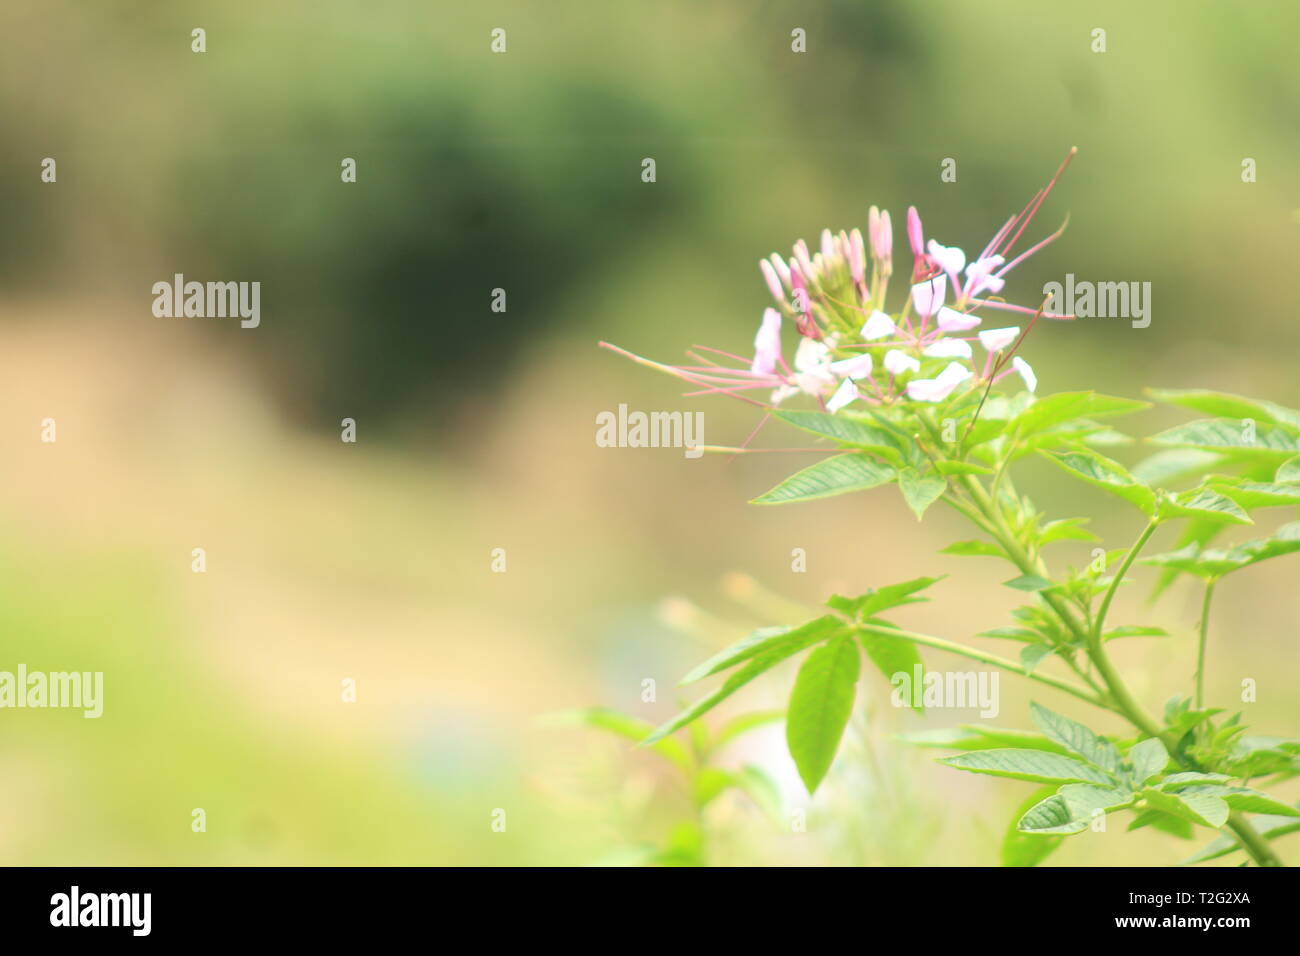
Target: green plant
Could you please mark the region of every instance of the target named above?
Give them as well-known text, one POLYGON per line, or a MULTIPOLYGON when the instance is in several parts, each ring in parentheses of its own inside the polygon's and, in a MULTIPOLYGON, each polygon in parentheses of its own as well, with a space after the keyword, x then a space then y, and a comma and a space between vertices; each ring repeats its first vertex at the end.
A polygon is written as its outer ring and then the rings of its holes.
POLYGON ((765 313, 748 369, 711 360, 680 368, 647 362, 714 393, 736 395, 770 387, 769 415, 830 443, 838 452, 798 472, 754 500, 759 504, 790 504, 894 484, 918 519, 940 501, 967 520, 981 536, 950 545, 946 554, 997 558, 1013 568, 1007 586, 1027 596, 1010 625, 982 634, 1018 645, 1014 659, 891 624, 890 611, 922 600, 938 578, 925 577, 827 601, 827 612, 798 626, 759 630, 694 668, 685 683, 724 674, 721 685, 649 735, 643 745, 655 747, 776 665, 806 652, 788 702, 788 749, 809 791, 815 791, 832 764, 854 703, 863 654, 889 679, 922 674, 920 648, 930 647, 996 667, 1125 719, 1133 734, 1110 738, 1034 703, 1036 733, 973 728, 935 741, 960 752, 943 760, 953 768, 1045 784, 1020 812, 1002 852, 1006 864, 1036 864, 1067 835, 1087 830, 1100 817, 1123 810, 1135 813, 1131 828, 1150 826, 1186 837, 1199 825, 1225 833, 1196 860, 1242 850, 1258 865, 1281 865, 1271 840, 1300 827, 1300 810, 1258 789, 1300 773, 1300 741, 1247 736, 1242 717, 1207 704, 1204 688, 1213 595, 1222 579, 1260 562, 1300 550, 1300 521, 1222 549, 1209 546, 1230 527, 1252 525, 1261 509, 1300 505, 1300 412, 1273 403, 1202 390, 1150 390, 1149 398, 1208 416, 1146 438, 1155 451, 1130 469, 1098 450, 1132 443, 1104 421, 1146 409, 1150 403, 1085 391, 1036 396, 1037 378, 1017 351, 1040 317, 1068 318, 995 300, 1008 271, 1060 231, 1013 259, 1010 251, 1052 188, 1050 182, 969 264, 962 250, 924 241, 919 215, 909 209, 908 234, 914 259, 911 292, 901 312, 885 312, 885 293, 893 267, 888 215, 870 211, 871 276, 861 234, 825 234, 815 257, 800 241, 789 264, 774 255, 762 268, 778 307, 765 313), (1161 629, 1111 620, 1114 598, 1138 562, 1161 568, 1159 590, 1181 575, 1200 580, 1204 591, 1189 692, 1154 715, 1133 693, 1108 652, 1112 641, 1166 635, 1161 629), (1142 519, 1131 546, 1103 552, 1082 568, 1051 566, 1047 551, 1063 540, 1098 542, 1082 516, 1049 518, 1018 490, 1013 472, 1028 459, 1048 460, 1065 475, 1126 501, 1142 519), (989 329, 968 338, 986 307, 1030 315, 1025 328, 989 329), (801 342, 792 368, 780 355, 781 320, 793 319, 801 342), (1143 557, 1152 536, 1165 527, 1180 528, 1175 550, 1143 557), (800 393, 814 399, 820 408, 796 411, 778 406, 800 393), (1014 371, 1026 388, 1013 394, 997 388, 1014 371), (987 353, 981 368, 970 344, 977 339, 987 353), (1069 676, 1054 676, 1041 668, 1055 660, 1069 676))

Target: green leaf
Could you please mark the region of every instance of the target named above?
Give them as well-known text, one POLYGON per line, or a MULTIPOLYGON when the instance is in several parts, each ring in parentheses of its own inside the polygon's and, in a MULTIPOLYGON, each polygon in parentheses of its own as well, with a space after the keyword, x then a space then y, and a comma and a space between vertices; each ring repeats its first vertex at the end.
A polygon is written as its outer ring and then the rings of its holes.
POLYGON ((1127 758, 1133 769, 1133 779, 1136 786, 1141 786, 1153 777, 1163 773, 1169 762, 1169 755, 1161 739, 1152 737, 1135 744, 1128 752, 1127 758))
POLYGON ((1044 834, 1074 834, 1089 828, 1095 817, 1130 805, 1134 799, 1133 794, 1112 788, 1081 784, 1072 784, 1061 787, 1057 794, 1047 798, 1028 810, 1017 824, 1020 831, 1044 834))
POLYGON ((713 745, 714 750, 720 749, 724 745, 756 728, 775 722, 784 718, 785 714, 784 710, 762 710, 739 715, 724 723, 718 730, 713 745))
MULTIPOLYGON (((871 661, 891 684, 896 674, 906 674, 910 687, 923 678, 923 666, 917 645, 911 641, 878 633, 859 631, 858 637, 863 649, 871 661)), ((924 707, 919 694, 913 694, 909 704, 917 711, 923 713, 924 707)))
POLYGON ((1184 786, 1222 783, 1232 778, 1228 775, 1219 773, 1187 772, 1179 772, 1165 777, 1159 782, 1159 789, 1168 791, 1178 789, 1184 786))
POLYGON ((1068 472, 1097 487, 1124 498, 1150 516, 1155 510, 1155 494, 1152 489, 1139 482, 1119 463, 1087 449, 1078 449, 1072 452, 1057 454, 1046 452, 1041 453, 1068 472))
POLYGON ((941 762, 960 769, 997 776, 1047 783, 1092 783, 1104 786, 1114 783, 1103 771, 1074 758, 1037 750, 1005 749, 992 749, 968 752, 945 758, 941 762))
POLYGON ((1129 832, 1148 826, 1182 839, 1191 839, 1193 835, 1193 828, 1191 823, 1183 818, 1174 816, 1159 810, 1149 809, 1140 812, 1127 828, 1129 832))
POLYGON ((916 469, 909 467, 898 471, 899 485, 906 503, 921 521, 925 512, 946 490, 947 484, 943 478, 933 475, 922 475, 916 469))
POLYGON ((1263 507, 1282 506, 1300 504, 1300 486, 1285 483, 1265 482, 1252 482, 1234 478, 1222 477, 1214 477, 1209 480, 1210 487, 1215 491, 1231 499, 1243 508, 1249 509, 1263 507))
POLYGON ((845 727, 851 714, 860 667, 858 646, 847 636, 832 640, 809 655, 799 672, 790 700, 787 721, 787 742, 789 751, 810 794, 816 790, 832 763, 845 727))
POLYGON ((1278 468, 1275 475, 1274 481, 1278 483, 1295 483, 1300 482, 1300 455, 1282 463, 1278 468))
POLYGON ((1146 389, 1147 393, 1158 401, 1183 407, 1218 417, 1237 419, 1253 419, 1270 423, 1276 422, 1300 427, 1300 412, 1270 402, 1252 399, 1229 393, 1201 390, 1146 389))
POLYGON ((1040 734, 1019 730, 987 727, 979 725, 962 725, 956 729, 948 728, 917 732, 901 735, 902 739, 911 744, 924 747, 937 747, 967 751, 990 750, 999 748, 1028 749, 1067 755, 1064 747, 1040 734))
POLYGON ((679 685, 686 685, 707 677, 766 652, 790 644, 799 644, 795 651, 828 637, 842 626, 842 622, 833 615, 825 615, 794 628, 778 627, 761 628, 719 652, 691 670, 681 681, 679 685))
POLYGON ((1176 516, 1187 517, 1197 515, 1238 524, 1253 524, 1252 520, 1237 502, 1231 498, 1212 490, 1200 488, 1181 493, 1163 503, 1162 517, 1176 516))
POLYGON ((1026 645, 1020 652, 1020 661, 1026 673, 1032 673, 1042 661, 1056 652, 1056 648, 1050 645, 1038 643, 1026 645))
POLYGON ((1150 486, 1166 486, 1175 481, 1190 475, 1203 473, 1223 460, 1223 456, 1215 453, 1194 449, 1166 449, 1154 453, 1136 464, 1131 470, 1134 477, 1150 486))
POLYGON ((846 413, 832 414, 814 411, 779 410, 774 413, 775 417, 802 430, 830 438, 841 444, 871 450, 900 468, 905 462, 904 448, 899 437, 887 430, 857 419, 846 413))
POLYGON ((812 500, 877 487, 893 480, 895 473, 893 469, 874 461, 861 454, 843 454, 826 458, 794 474, 763 495, 751 501, 757 504, 778 504, 812 500))
POLYGON ((993 543, 975 540, 957 542, 943 549, 938 553, 961 556, 982 556, 1005 557, 1006 553, 1001 547, 993 543))
POLYGON ((1249 788, 1235 788, 1214 784, 1186 786, 1174 792, 1185 798, 1192 795, 1213 796, 1222 800, 1233 810, 1245 812, 1270 814, 1276 816, 1300 817, 1300 811, 1281 801, 1277 800, 1262 792, 1249 788))
POLYGON ((1049 710, 1031 701, 1031 718, 1043 733, 1089 763, 1113 776, 1118 772, 1121 758, 1116 747, 1084 725, 1049 710))
POLYGON ((1041 638, 1037 633, 1026 628, 1010 626, 1002 626, 982 632, 975 636, 1014 640, 1032 643, 1040 642, 1041 638))
POLYGON ((743 667, 729 675, 720 687, 691 706, 658 728, 641 743, 641 747, 648 747, 694 721, 760 675, 807 646, 797 642, 779 644, 750 659, 743 667))
POLYGON ((1036 592, 1048 589, 1054 583, 1040 576, 1031 574, 1025 574, 1005 582, 1003 582, 1004 586, 1027 592, 1036 592))
POLYGON ((1185 571, 1207 579, 1220 577, 1226 574, 1268 559, 1300 551, 1300 522, 1293 522, 1278 528, 1269 538, 1251 540, 1227 549, 1201 549, 1194 543, 1176 551, 1155 555, 1142 559, 1142 563, 1185 571))
POLYGON ((1128 414, 1149 407, 1149 403, 1099 394, 1090 391, 1056 393, 1036 401, 1016 417, 1011 424, 1023 435, 1033 435, 1053 426, 1084 417, 1101 417, 1128 414))
POLYGON ((1180 425, 1153 436, 1148 440, 1153 444, 1170 447, 1187 447, 1213 451, 1228 451, 1242 455, 1286 458, 1300 453, 1300 437, 1294 428, 1275 424, 1257 423, 1253 429, 1248 429, 1237 419, 1220 418, 1201 420, 1180 425))
MULTIPOLYGON (((1295 832, 1300 832, 1300 822, 1287 816, 1277 816, 1262 815, 1251 818, 1251 822, 1264 839, 1270 841, 1284 835, 1295 832)), ((1218 837, 1195 855, 1184 861, 1185 865, 1213 860, 1242 849, 1241 845, 1231 834, 1225 834, 1218 837)))
POLYGON ((872 616, 891 608, 928 599, 911 597, 917 592, 925 589, 943 579, 939 577, 922 577, 872 590, 856 598, 833 597, 828 605, 856 619, 861 619, 872 616))
POLYGON ((1199 794, 1166 793, 1153 789, 1142 790, 1141 796, 1150 807, 1180 817, 1194 823, 1218 829, 1226 822, 1229 812, 1229 806, 1221 799, 1214 796, 1199 794))
POLYGON ((1157 637, 1165 637, 1169 636, 1167 631, 1159 627, 1151 626, 1127 625, 1107 630, 1103 635, 1103 640, 1107 641, 1119 638, 1148 636, 1157 637))
MULTIPOLYGON (((556 723, 574 726, 583 726, 606 731, 635 743, 641 742, 654 728, 651 723, 610 708, 602 707, 592 707, 554 715, 550 719, 556 723)), ((648 748, 683 768, 688 768, 692 761, 685 747, 679 739, 668 737, 648 748)))
POLYGON ((1085 518, 1058 519, 1044 525, 1038 536, 1039 545, 1043 545, 1062 540, 1079 540, 1093 542, 1101 541, 1099 537, 1080 527, 1091 519, 1085 518))
POLYGON ((1037 790, 1018 807, 1004 836, 1001 848, 1001 864, 1007 867, 1030 867, 1038 865, 1060 845, 1064 837, 1059 835, 1046 835, 1026 833, 1019 830, 1018 823, 1032 807, 1054 794, 1056 788, 1049 786, 1037 790))

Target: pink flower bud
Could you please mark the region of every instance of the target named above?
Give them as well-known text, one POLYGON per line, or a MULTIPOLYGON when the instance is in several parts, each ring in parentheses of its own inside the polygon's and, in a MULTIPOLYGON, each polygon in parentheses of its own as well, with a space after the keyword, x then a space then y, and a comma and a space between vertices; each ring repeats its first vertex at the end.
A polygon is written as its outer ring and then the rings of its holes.
POLYGON ((922 257, 925 253, 925 246, 922 225, 919 215, 915 207, 909 206, 907 228, 909 241, 914 258, 922 257))
POLYGON ((774 267, 767 259, 760 260, 760 269, 771 293, 778 302, 783 302, 785 297, 783 287, 780 279, 774 267))

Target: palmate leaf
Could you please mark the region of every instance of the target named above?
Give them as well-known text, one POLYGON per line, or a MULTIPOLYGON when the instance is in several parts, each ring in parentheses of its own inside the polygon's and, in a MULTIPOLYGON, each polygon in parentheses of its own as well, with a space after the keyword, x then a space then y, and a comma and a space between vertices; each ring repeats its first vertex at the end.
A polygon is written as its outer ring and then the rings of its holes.
POLYGON ((1072 834, 1088 829, 1097 815, 1111 812, 1131 805, 1135 799, 1133 794, 1116 788, 1081 784, 1072 784, 1061 787, 1058 792, 1030 808, 1018 822, 1017 828, 1023 832, 1043 834, 1072 834))
POLYGON ((812 500, 877 487, 895 479, 895 470, 862 454, 851 453, 828 457, 794 474, 766 493, 752 500, 754 504, 781 504, 812 500))
POLYGON ((1122 465, 1089 449, 1078 448, 1070 452, 1060 454, 1045 452, 1039 452, 1066 471, 1088 483, 1125 499, 1149 515, 1154 514, 1156 499, 1155 492, 1132 476, 1122 465))
POLYGON ((1113 776, 1118 772, 1121 758, 1118 749, 1110 742, 1101 737, 1085 726, 1031 702, 1031 719, 1046 736, 1056 741, 1077 756, 1113 776))
POLYGON ((1196 448, 1201 450, 1230 452, 1236 455, 1266 457, 1281 460, 1300 453, 1300 432, 1295 427, 1278 424, 1256 423, 1253 429, 1244 428, 1242 420, 1220 418, 1195 421, 1171 428, 1148 439, 1153 444, 1170 447, 1196 448))
POLYGON ((991 749, 964 753, 942 759, 941 762, 953 767, 973 772, 1043 783, 1089 783, 1112 787, 1115 781, 1099 769, 1074 758, 1037 750, 1007 749, 991 749))
POLYGON ((774 413, 775 417, 802 430, 829 438, 840 444, 871 451, 898 467, 902 467, 907 459, 907 450, 901 437, 886 429, 859 420, 846 413, 832 414, 814 411, 779 410, 774 413))
POLYGON ((1278 816, 1300 817, 1300 811, 1264 793, 1250 788, 1234 787, 1227 787, 1220 784, 1198 784, 1178 788, 1173 791, 1182 797, 1197 795, 1202 796, 1213 796, 1222 800, 1233 810, 1255 813, 1262 813, 1278 816))
POLYGON ((815 791, 830 767, 852 710, 856 685, 860 672, 860 655, 856 644, 848 635, 833 639, 809 655, 800 670, 790 697, 786 733, 789 751, 810 794, 815 791))
POLYGON ((718 689, 698 701, 658 728, 640 743, 642 747, 650 747, 682 727, 691 723, 726 699, 738 690, 765 672, 808 646, 803 639, 777 643, 748 659, 744 666, 730 674, 718 689))

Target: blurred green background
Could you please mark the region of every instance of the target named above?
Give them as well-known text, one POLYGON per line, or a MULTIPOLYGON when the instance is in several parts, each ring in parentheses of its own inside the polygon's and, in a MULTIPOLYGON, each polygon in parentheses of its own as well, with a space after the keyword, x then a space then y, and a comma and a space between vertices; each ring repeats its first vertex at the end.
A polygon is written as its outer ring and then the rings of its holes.
MULTIPOLYGON (((597 863, 664 834, 685 801, 654 757, 538 716, 603 703, 656 722, 673 712, 675 680, 728 636, 728 628, 774 621, 732 573, 811 607, 827 594, 945 571, 936 602, 900 613, 899 623, 960 640, 1002 623, 1016 600, 993 565, 933 554, 965 533, 947 513, 918 524, 888 490, 783 510, 744 504, 807 459, 770 455, 686 461, 679 452, 596 448, 593 416, 612 408, 704 410, 709 443, 740 444, 758 419, 745 404, 681 398, 679 386, 596 348, 601 338, 669 362, 694 342, 745 353, 767 298, 755 261, 823 228, 864 227, 869 203, 893 210, 897 248, 906 205, 919 207, 929 235, 973 252, 1040 187, 1072 144, 1081 151, 1034 228, 1043 235, 1071 215, 1066 237, 1019 269, 1006 294, 1024 303, 1060 277, 1153 283, 1152 326, 1103 319, 1040 326, 1025 348, 1046 391, 1091 388, 1133 396, 1145 385, 1224 388, 1300 407, 1299 334, 1289 286, 1300 239, 1300 73, 1293 68, 1296 4, 940 2, 411 2, 7 2, 0 14, 0 668, 104 670, 107 706, 97 722, 65 710, 0 712, 0 861, 11 864, 597 863), (150 286, 179 272, 192 279, 262 282, 262 327, 243 331, 235 320, 154 318, 150 286), (358 443, 339 442, 342 417, 357 419, 358 443), (358 183, 340 183, 342 158, 357 159, 358 183), (40 182, 42 158, 57 159, 58 183, 40 182), (507 29, 507 53, 488 51, 494 27, 507 29), (39 442, 44 418, 57 419, 58 443, 39 442), (808 551, 808 573, 791 573, 793 547, 808 551), (192 808, 208 811, 207 833, 190 832, 192 808), (192 28, 207 30, 207 53, 190 52, 192 28), (957 160, 957 182, 939 182, 940 161, 957 160), (490 572, 491 549, 506 549, 507 573, 490 572), (340 702, 342 679, 357 680, 357 703, 340 702), (807 30, 807 53, 790 52, 793 28, 807 30), (657 183, 641 182, 642 158, 657 160, 657 183), (496 287, 508 290, 508 312, 489 311, 496 287), (658 703, 641 702, 643 679, 658 681, 658 703), (208 553, 206 574, 189 570, 194 547, 208 553), (1243 158, 1257 161, 1258 182, 1241 182, 1243 158), (1091 52, 1093 29, 1107 30, 1107 53, 1091 52)), ((972 713, 905 717, 888 706, 885 683, 868 675, 851 751, 813 802, 800 790, 776 724, 723 758, 758 762, 780 783, 787 810, 808 808, 807 833, 788 833, 737 799, 710 809, 715 862, 988 864, 1025 785, 961 776, 894 742, 896 731, 958 724, 972 713)), ((1243 676, 1261 684, 1247 715, 1260 734, 1297 733, 1295 564, 1278 561, 1232 581, 1216 597, 1210 696, 1231 702, 1243 676)), ((1176 639, 1130 643, 1120 661, 1151 708, 1188 686, 1195 595, 1176 588, 1151 613, 1176 639)), ((1194 847, 1117 827, 1071 840, 1052 862, 1091 865, 1173 864, 1194 847)), ((1028 490, 1048 510, 1091 515, 1108 548, 1128 544, 1138 527, 1099 495, 1031 469, 1028 490)), ((794 672, 782 668, 731 710, 779 704, 794 672)), ((1000 726, 1027 726, 1027 690, 1004 679, 1000 726)), ((1174 419, 1152 410, 1130 426, 1151 431, 1174 419)), ((1143 587, 1121 599, 1134 617, 1143 587)))

